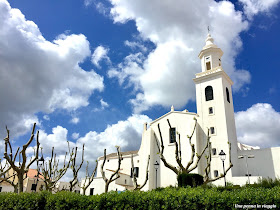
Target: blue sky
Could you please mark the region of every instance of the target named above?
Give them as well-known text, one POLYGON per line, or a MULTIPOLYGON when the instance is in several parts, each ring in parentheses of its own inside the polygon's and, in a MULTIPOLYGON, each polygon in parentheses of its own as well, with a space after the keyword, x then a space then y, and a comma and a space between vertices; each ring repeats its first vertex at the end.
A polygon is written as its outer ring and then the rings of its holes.
POLYGON ((202 0, 198 1, 180 0, 176 1, 118 0, 100 1, 96 0, 74 1, 54 1, 16 0, 12 1, 0 0, 0 127, 1 138, 5 137, 5 124, 10 128, 14 145, 20 145, 28 139, 33 121, 37 123, 41 133, 40 138, 43 149, 47 155, 54 145, 58 154, 63 154, 67 147, 67 140, 72 141, 71 146, 86 144, 85 156, 92 164, 106 147, 110 153, 115 151, 115 145, 120 145, 123 151, 139 149, 143 123, 152 121, 169 111, 172 104, 177 111, 186 109, 196 113, 194 77, 201 70, 198 55, 205 43, 208 24, 215 42, 224 52, 222 63, 224 69, 234 81, 233 93, 237 132, 239 141, 246 144, 263 147, 280 146, 280 106, 279 102, 280 90, 279 78, 280 14, 279 0, 249 0, 227 1, 202 0))

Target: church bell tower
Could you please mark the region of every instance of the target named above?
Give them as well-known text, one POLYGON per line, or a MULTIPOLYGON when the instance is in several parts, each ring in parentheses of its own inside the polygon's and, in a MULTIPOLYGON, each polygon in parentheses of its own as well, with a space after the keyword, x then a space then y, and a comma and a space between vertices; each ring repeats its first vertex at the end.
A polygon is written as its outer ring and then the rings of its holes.
MULTIPOLYGON (((198 120, 201 132, 200 137, 200 141, 203 146, 205 145, 208 129, 209 129, 211 138, 210 140, 212 145, 211 152, 212 157, 211 168, 211 178, 214 178, 223 172, 222 163, 219 157, 219 153, 223 150, 227 156, 225 162, 225 168, 229 167, 229 149, 228 142, 231 142, 231 155, 232 163, 235 164, 237 159, 237 141, 232 94, 232 88, 233 82, 223 69, 221 59, 224 52, 214 44, 214 40, 209 33, 205 41, 206 43, 198 56, 201 61, 201 66, 202 72, 196 74, 196 78, 193 79, 196 85, 196 96, 198 120)), ((203 173, 203 166, 201 169, 201 173, 203 173)))

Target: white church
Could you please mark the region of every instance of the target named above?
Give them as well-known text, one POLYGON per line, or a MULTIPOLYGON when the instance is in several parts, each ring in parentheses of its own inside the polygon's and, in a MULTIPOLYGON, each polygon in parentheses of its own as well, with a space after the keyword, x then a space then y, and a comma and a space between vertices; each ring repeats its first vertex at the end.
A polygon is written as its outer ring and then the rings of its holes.
MULTIPOLYGON (((260 178, 280 178, 280 147, 262 149, 242 144, 237 141, 232 93, 232 88, 233 82, 222 68, 221 59, 223 52, 220 48, 215 45, 212 36, 208 34, 205 45, 198 56, 201 61, 201 72, 196 74, 193 80, 196 86, 196 93, 197 113, 191 113, 186 110, 182 111, 176 111, 171 106, 171 111, 150 123, 149 128, 145 123, 143 132, 141 145, 138 151, 122 152, 122 160, 119 173, 120 177, 109 185, 109 191, 121 191, 133 189, 133 183, 131 175, 131 155, 133 155, 134 165, 134 169, 137 179, 138 184, 142 185, 146 178, 146 171, 148 158, 150 154, 150 159, 148 168, 149 174, 147 184, 141 189, 145 191, 154 189, 158 187, 177 186, 177 176, 173 171, 166 167, 160 157, 161 135, 163 140, 164 150, 163 155, 167 162, 173 166, 178 167, 175 156, 176 142, 180 142, 182 165, 185 167, 191 159, 192 151, 188 137, 194 132, 191 142, 195 147, 195 153, 200 154, 206 146, 209 131, 211 146, 206 149, 197 166, 191 173, 205 174, 206 160, 205 155, 211 155, 211 161, 209 173, 210 179, 214 179, 222 174, 230 165, 230 158, 233 165, 226 174, 226 181, 234 184, 243 185, 247 183, 254 183, 260 178), (220 155, 225 153, 224 166, 220 155), (196 126, 194 131, 195 121, 197 120, 196 126), (229 147, 230 142, 231 150, 229 147)), ((98 162, 97 176, 86 191, 86 195, 95 194, 100 194, 104 192, 105 184, 102 178, 101 171, 101 167, 104 157, 99 157, 98 162)), ((104 166, 104 170, 107 178, 118 169, 118 157, 116 152, 108 155, 104 166)), ((217 185, 224 185, 225 179, 221 178, 211 183, 217 185)), ((193 165, 194 165, 197 159, 195 155, 193 165)))

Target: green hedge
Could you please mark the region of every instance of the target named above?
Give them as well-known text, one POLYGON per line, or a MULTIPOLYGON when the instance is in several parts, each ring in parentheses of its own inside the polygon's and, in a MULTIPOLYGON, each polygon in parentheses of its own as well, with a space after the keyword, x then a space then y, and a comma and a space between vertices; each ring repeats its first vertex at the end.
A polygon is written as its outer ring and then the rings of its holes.
POLYGON ((235 209, 235 204, 244 205, 252 205, 256 204, 263 205, 276 205, 278 210, 280 207, 280 187, 278 186, 270 189, 266 188, 254 188, 250 187, 228 190, 223 190, 215 188, 211 188, 209 189, 200 187, 194 188, 166 188, 159 191, 154 190, 147 192, 136 191, 132 192, 128 191, 122 193, 112 192, 105 194, 93 196, 85 196, 68 192, 64 192, 53 194, 47 192, 35 193, 23 193, 19 194, 9 193, 0 193, 0 209, 41 209, 84 209, 153 209, 235 209))

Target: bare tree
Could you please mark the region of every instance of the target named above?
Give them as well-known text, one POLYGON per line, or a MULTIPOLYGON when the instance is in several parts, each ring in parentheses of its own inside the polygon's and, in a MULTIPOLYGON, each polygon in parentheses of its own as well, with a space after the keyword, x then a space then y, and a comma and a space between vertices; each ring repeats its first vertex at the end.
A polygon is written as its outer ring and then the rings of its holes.
POLYGON ((149 170, 148 170, 150 158, 150 155, 148 155, 148 158, 146 170, 146 177, 144 183, 142 185, 138 185, 135 170, 134 172, 134 167, 133 154, 131 154, 131 159, 132 173, 132 177, 134 188, 134 190, 141 190, 146 184, 148 180, 149 174, 149 170))
POLYGON ((120 153, 120 147, 118 146, 116 146, 117 150, 118 160, 118 167, 116 171, 111 175, 109 179, 107 178, 106 178, 104 170, 104 166, 106 161, 106 149, 104 149, 104 158, 103 162, 101 166, 101 171, 102 177, 105 183, 105 193, 109 192, 108 191, 108 190, 110 183, 114 181, 120 177, 119 172, 122 159, 122 155, 120 153))
POLYGON ((70 165, 70 162, 72 157, 71 155, 73 154, 69 154, 69 160, 67 160, 67 155, 68 153, 66 151, 63 165, 60 169, 59 166, 59 160, 56 159, 56 155, 54 152, 54 147, 52 147, 52 151, 51 158, 45 162, 45 160, 44 159, 42 170, 42 175, 44 179, 43 180, 45 184, 45 189, 49 191, 52 191, 55 187, 56 183, 63 177, 70 165))
POLYGON ((92 173, 91 176, 89 176, 88 169, 89 162, 87 161, 86 171, 86 175, 83 185, 78 186, 82 189, 82 194, 85 195, 85 192, 86 190, 90 185, 93 181, 97 170, 98 165, 98 161, 96 161, 96 165, 95 168, 92 173))
POLYGON ((206 155, 206 160, 207 164, 204 171, 205 171, 204 180, 204 184, 206 184, 217 180, 221 178, 225 177, 225 176, 229 170, 233 167, 233 165, 231 161, 231 144, 232 143, 228 142, 229 148, 229 165, 227 169, 226 168, 225 173, 221 173, 219 176, 212 179, 210 178, 210 174, 211 158, 211 142, 210 142, 208 155, 206 155))
MULTIPOLYGON (((209 155, 208 156, 206 155, 207 162, 205 170, 204 181, 204 183, 208 183, 219 179, 225 176, 229 169, 233 166, 231 162, 231 152, 229 152, 230 165, 229 167, 225 172, 225 174, 221 174, 221 176, 217 177, 214 179, 210 179, 209 176, 211 161, 211 144, 210 140, 209 129, 208 130, 206 144, 200 154, 196 153, 195 146, 191 141, 195 131, 197 123, 197 119, 195 118, 194 117, 195 123, 195 124, 192 132, 190 136, 186 136, 189 140, 189 144, 191 148, 191 156, 189 161, 186 166, 185 168, 182 163, 181 149, 181 145, 180 134, 181 133, 177 132, 179 144, 179 147, 177 141, 175 137, 175 156, 178 166, 174 166, 166 161, 166 160, 163 154, 164 150, 164 146, 161 132, 159 123, 158 128, 160 136, 160 140, 161 144, 160 147, 157 140, 156 141, 159 152, 160 159, 163 161, 164 165, 178 175, 178 174, 183 173, 190 173, 199 166, 198 165, 198 164, 206 150, 208 147, 209 151, 208 150, 209 155), (197 157, 195 162, 194 159, 195 155, 197 157)), ((171 125, 168 118, 167 120, 168 124, 171 129, 171 125)), ((229 143, 229 151, 231 151, 231 146, 229 143)), ((155 137, 157 139, 156 134, 155 137)))
POLYGON ((20 148, 19 146, 16 152, 13 156, 12 147, 10 141, 9 131, 6 126, 7 135, 8 136, 4 139, 5 143, 4 157, 10 165, 11 167, 15 172, 15 176, 17 177, 18 181, 18 193, 23 192, 23 184, 24 176, 28 171, 30 166, 38 159, 39 147, 40 143, 39 142, 39 131, 37 131, 36 146, 35 152, 35 156, 31 158, 30 162, 27 165, 27 159, 26 150, 28 147, 32 142, 34 138, 34 134, 36 125, 36 123, 34 123, 30 139, 27 143, 23 145, 22 149, 19 153, 20 148), (17 155, 19 161, 18 165, 16 165, 16 161, 17 155), (9 149, 10 153, 8 155, 8 151, 9 149))
MULTIPOLYGON (((78 150, 77 146, 75 149, 74 154, 72 149, 72 153, 73 157, 72 159, 71 157, 70 164, 71 162, 70 167, 73 173, 73 180, 72 178, 69 182, 70 186, 70 192, 74 191, 73 190, 73 189, 78 182, 78 173, 82 166, 84 161, 84 145, 83 143, 82 154, 82 158, 81 162, 79 166, 76 166, 77 148, 78 150)), ((70 154, 70 149, 69 142, 68 143, 69 152, 70 154)))

